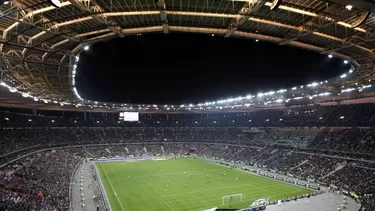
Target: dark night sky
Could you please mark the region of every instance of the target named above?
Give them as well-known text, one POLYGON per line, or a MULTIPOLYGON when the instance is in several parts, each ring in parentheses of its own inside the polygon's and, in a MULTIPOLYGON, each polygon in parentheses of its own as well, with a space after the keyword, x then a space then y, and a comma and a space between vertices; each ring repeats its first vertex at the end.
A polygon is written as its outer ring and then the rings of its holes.
POLYGON ((344 65, 342 61, 337 59, 330 59, 323 55, 314 52, 287 46, 283 46, 259 41, 215 36, 191 34, 149 34, 151 35, 134 36, 119 38, 95 44, 87 51, 81 54, 76 77, 78 92, 84 99, 111 102, 163 104, 198 103, 232 97, 240 96, 284 88, 290 88, 297 85, 304 85, 315 80, 319 81, 335 77, 348 70, 350 65, 344 65))

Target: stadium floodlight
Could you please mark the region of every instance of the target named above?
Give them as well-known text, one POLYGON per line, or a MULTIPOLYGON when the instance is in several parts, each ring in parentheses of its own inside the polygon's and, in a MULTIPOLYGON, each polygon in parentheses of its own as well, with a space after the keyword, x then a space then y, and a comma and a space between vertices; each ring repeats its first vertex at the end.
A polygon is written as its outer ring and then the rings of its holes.
POLYGON ((243 198, 243 194, 241 193, 238 194, 228 195, 222 197, 222 205, 234 203, 242 202, 243 198))
POLYGON ((348 10, 352 10, 353 6, 351 5, 347 5, 345 8, 348 10))
POLYGON ((8 5, 10 2, 6 0, 7 1, 3 1, 4 6, 5 5, 8 5))
POLYGON ((259 42, 259 40, 257 39, 254 41, 259 42))
POLYGON ((13 93, 18 91, 17 88, 13 87, 11 87, 10 86, 9 91, 13 93))
POLYGON ((28 93, 22 93, 22 97, 26 98, 30 96, 28 93))
POLYGON ((282 0, 273 0, 270 7, 270 10, 274 10, 278 9, 282 2, 282 0))
POLYGON ((329 53, 328 58, 332 58, 333 56, 334 55, 330 54, 329 53))
POLYGON ((88 45, 84 47, 85 52, 86 51, 89 50, 90 47, 88 45))
POLYGON ((53 6, 57 8, 61 8, 61 1, 59 0, 49 0, 50 4, 53 6))
POLYGON ((344 64, 348 64, 348 61, 346 60, 344 60, 344 64))

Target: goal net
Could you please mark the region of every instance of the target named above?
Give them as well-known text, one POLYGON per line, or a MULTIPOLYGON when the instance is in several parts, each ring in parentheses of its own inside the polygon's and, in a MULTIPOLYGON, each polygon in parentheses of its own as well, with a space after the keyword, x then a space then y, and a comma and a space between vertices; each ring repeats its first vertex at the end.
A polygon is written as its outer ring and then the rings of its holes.
POLYGON ((222 197, 222 205, 226 205, 234 203, 242 202, 243 198, 243 194, 241 193, 238 194, 228 195, 222 197))

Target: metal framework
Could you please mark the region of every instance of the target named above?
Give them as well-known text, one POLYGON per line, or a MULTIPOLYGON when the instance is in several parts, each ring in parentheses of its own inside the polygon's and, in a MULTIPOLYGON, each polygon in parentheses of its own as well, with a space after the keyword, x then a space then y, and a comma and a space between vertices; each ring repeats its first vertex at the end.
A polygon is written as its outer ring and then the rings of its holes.
POLYGON ((281 45, 288 45, 307 49, 326 54, 332 54, 337 57, 351 61, 357 69, 347 80, 328 84, 327 88, 331 90, 338 90, 342 86, 357 84, 362 84, 374 78, 373 70, 375 58, 374 54, 375 40, 374 19, 368 10, 355 8, 348 10, 341 4, 318 0, 283 0, 281 4, 273 9, 273 2, 265 0, 228 1, 224 0, 69 0, 61 2, 61 8, 52 7, 46 0, 12 0, 10 4, 0 6, 0 67, 2 80, 10 82, 19 89, 42 98, 54 100, 61 100, 73 102, 75 98, 72 88, 71 79, 71 70, 74 57, 81 49, 85 45, 113 38, 148 33, 162 33, 185 32, 214 34, 219 36, 257 39, 281 45))

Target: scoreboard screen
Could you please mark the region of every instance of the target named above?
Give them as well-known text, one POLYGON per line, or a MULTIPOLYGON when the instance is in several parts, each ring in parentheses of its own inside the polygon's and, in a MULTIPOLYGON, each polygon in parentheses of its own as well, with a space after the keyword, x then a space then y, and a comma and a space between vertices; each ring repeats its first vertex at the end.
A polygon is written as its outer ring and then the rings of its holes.
POLYGON ((139 121, 139 112, 120 112, 119 116, 119 120, 122 121, 127 121, 131 122, 135 121, 139 121))

